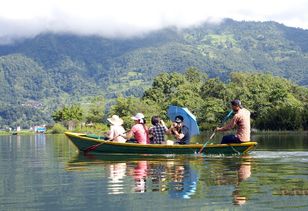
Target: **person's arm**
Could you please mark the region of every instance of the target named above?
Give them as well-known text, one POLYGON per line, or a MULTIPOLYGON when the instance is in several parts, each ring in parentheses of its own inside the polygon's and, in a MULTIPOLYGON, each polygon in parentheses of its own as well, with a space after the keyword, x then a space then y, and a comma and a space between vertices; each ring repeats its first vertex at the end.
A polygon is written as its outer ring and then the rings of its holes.
POLYGON ((216 131, 223 132, 221 131, 226 131, 230 130, 236 126, 237 118, 236 114, 231 120, 229 123, 222 127, 218 127, 217 126, 216 131))
POLYGON ((129 131, 125 134, 121 135, 122 137, 128 140, 128 139, 133 138, 131 137, 135 134, 134 133, 135 128, 133 126, 130 131, 129 131))
POLYGON ((107 132, 107 136, 109 140, 110 138, 110 140, 114 138, 114 134, 115 134, 113 126, 112 128, 111 126, 110 131, 107 132))
POLYGON ((128 140, 129 139, 133 137, 137 129, 136 129, 135 125, 130 129, 131 130, 127 132, 125 137, 122 137, 128 140))
POLYGON ((176 130, 173 131, 173 132, 177 140, 182 140, 180 139, 184 138, 185 135, 182 133, 180 133, 176 130))
POLYGON ((160 123, 165 129, 166 134, 168 131, 168 127, 166 126, 164 121, 162 120, 160 120, 160 123))
POLYGON ((167 127, 166 134, 167 134, 171 135, 173 131, 174 133, 176 124, 174 123, 172 123, 171 127, 168 129, 167 127))
POLYGON ((123 138, 128 139, 132 138, 133 134, 134 134, 132 130, 130 130, 130 131, 125 134, 127 135, 121 135, 123 138))

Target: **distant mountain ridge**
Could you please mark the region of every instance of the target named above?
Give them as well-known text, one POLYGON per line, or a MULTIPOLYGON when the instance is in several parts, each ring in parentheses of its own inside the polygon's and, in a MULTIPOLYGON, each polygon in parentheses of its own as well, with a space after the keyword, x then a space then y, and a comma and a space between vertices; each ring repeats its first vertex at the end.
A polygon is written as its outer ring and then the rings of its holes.
POLYGON ((229 73, 234 71, 269 72, 289 79, 300 85, 308 86, 308 30, 288 27, 274 22, 239 22, 228 19, 218 25, 204 24, 200 26, 180 30, 170 28, 150 33, 141 37, 136 37, 128 39, 108 39, 96 36, 79 36, 68 34, 56 34, 48 33, 39 35, 32 39, 21 40, 11 45, 0 45, 0 106, 0 126, 9 123, 4 121, 11 105, 20 106, 31 100, 42 102, 45 110, 49 111, 66 102, 76 100, 83 96, 104 95, 111 98, 121 94, 125 96, 141 96, 145 88, 149 86, 153 78, 161 72, 183 72, 188 68, 194 66, 206 73, 211 77, 219 77, 224 80, 228 79, 229 73))

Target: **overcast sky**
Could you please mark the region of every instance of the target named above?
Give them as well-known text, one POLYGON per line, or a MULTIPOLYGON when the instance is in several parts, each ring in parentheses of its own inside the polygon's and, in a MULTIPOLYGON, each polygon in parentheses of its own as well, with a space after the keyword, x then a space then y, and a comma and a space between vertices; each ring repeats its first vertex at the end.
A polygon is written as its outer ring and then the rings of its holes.
POLYGON ((308 29, 308 0, 294 0, 290 1, 276 0, 0 0, 0 42, 3 43, 16 38, 25 37, 30 37, 46 31, 59 32, 68 32, 87 35, 100 35, 108 37, 126 37, 138 35, 154 30, 160 29, 169 26, 186 27, 196 25, 206 21, 210 22, 219 23, 222 18, 231 18, 237 20, 267 21, 271 20, 290 26, 308 29))

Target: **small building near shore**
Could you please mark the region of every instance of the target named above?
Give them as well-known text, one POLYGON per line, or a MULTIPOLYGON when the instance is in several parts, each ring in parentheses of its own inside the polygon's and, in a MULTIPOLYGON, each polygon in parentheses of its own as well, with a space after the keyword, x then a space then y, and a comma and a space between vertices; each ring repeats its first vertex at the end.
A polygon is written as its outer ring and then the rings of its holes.
POLYGON ((46 126, 44 125, 40 126, 35 126, 34 128, 34 132, 39 133, 45 133, 46 131, 46 126))

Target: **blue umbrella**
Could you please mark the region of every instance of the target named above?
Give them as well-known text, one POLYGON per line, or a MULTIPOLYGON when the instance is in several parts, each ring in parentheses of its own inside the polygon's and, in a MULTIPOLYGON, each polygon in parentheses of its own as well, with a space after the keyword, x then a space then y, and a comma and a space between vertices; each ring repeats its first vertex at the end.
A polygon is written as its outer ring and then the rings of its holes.
POLYGON ((180 115, 184 118, 184 122, 185 126, 189 128, 190 134, 191 136, 198 135, 200 134, 199 127, 197 123, 196 117, 186 108, 175 106, 169 106, 167 113, 168 116, 170 120, 174 121, 176 116, 180 115))

